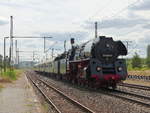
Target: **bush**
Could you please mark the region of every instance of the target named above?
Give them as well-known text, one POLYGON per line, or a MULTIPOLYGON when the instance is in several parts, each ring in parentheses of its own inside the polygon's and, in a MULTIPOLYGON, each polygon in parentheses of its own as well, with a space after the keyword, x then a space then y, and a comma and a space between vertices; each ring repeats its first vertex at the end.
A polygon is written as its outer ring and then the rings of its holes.
POLYGON ((149 67, 150 69, 150 58, 149 56, 146 60, 147 67, 149 67))
POLYGON ((132 63, 131 63, 133 68, 141 68, 142 66, 142 61, 138 54, 136 52, 132 59, 132 63))

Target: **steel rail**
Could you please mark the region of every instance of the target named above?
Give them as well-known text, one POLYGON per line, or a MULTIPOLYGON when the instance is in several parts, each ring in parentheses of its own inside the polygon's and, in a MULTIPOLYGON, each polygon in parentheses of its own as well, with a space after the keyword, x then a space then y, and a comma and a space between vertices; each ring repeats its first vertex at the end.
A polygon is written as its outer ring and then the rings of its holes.
POLYGON ((75 100, 68 96, 64 93, 58 89, 49 84, 43 80, 38 78, 38 80, 42 82, 49 87, 64 97, 71 102, 79 107, 83 110, 87 112, 88 113, 96 113, 94 111, 87 107, 75 100))
POLYGON ((138 100, 137 100, 130 98, 129 98, 122 96, 114 94, 110 94, 108 95, 114 96, 121 99, 128 100, 128 101, 136 103, 147 107, 150 107, 150 104, 145 103, 138 100))
POLYGON ((45 94, 41 89, 31 78, 32 77, 30 77, 26 74, 27 77, 32 83, 40 92, 43 96, 48 102, 48 103, 52 105, 58 113, 62 113, 51 100, 52 99, 48 98, 47 94, 46 96, 45 94))
POLYGON ((150 107, 150 104, 140 101, 136 99, 134 99, 131 97, 126 97, 123 95, 119 95, 122 94, 127 94, 125 95, 134 96, 140 98, 145 98, 150 99, 150 97, 146 97, 141 95, 138 95, 130 93, 117 90, 113 90, 116 92, 116 94, 114 92, 112 93, 108 92, 111 90, 106 90, 108 91, 102 91, 104 92, 100 91, 103 93, 107 95, 116 97, 122 99, 127 100, 131 102, 133 102, 146 107, 150 107), (119 94, 117 94, 117 93, 121 93, 119 94))
POLYGON ((150 92, 150 87, 148 86, 138 85, 126 83, 121 83, 117 85, 127 87, 133 88, 145 90, 149 90, 150 92))
POLYGON ((133 93, 123 91, 117 90, 113 90, 116 92, 122 94, 124 94, 137 97, 138 98, 146 99, 150 101, 150 97, 142 95, 140 95, 133 93))

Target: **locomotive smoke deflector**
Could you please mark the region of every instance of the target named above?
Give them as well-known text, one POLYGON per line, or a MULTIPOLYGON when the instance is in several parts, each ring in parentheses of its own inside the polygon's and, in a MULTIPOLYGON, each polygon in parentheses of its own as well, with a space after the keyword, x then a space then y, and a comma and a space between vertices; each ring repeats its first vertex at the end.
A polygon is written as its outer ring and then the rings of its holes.
POLYGON ((123 43, 120 41, 115 42, 117 43, 118 53, 120 55, 127 55, 127 49, 123 43))

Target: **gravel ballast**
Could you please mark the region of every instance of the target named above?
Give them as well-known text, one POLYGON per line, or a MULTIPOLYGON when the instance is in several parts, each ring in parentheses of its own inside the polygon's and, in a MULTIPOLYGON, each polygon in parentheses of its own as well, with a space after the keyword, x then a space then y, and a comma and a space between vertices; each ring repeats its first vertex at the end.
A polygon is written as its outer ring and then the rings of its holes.
MULTIPOLYGON (((102 112, 105 113, 149 113, 149 111, 150 109, 143 107, 134 103, 130 102, 117 98, 106 95, 99 92, 91 91, 87 90, 86 88, 82 88, 75 85, 75 86, 72 85, 67 83, 50 78, 44 77, 45 80, 46 80, 53 84, 53 85, 61 90, 74 99, 80 102, 86 106, 90 108, 98 113, 102 112)), ((43 78, 42 76, 39 77, 41 77, 43 78)))

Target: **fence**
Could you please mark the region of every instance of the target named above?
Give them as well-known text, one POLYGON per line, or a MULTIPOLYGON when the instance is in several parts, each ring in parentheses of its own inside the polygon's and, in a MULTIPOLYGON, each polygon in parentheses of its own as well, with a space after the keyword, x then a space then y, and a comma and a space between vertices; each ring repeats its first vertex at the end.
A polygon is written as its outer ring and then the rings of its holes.
POLYGON ((128 75, 128 79, 135 79, 147 81, 150 81, 150 76, 137 75, 128 75))

